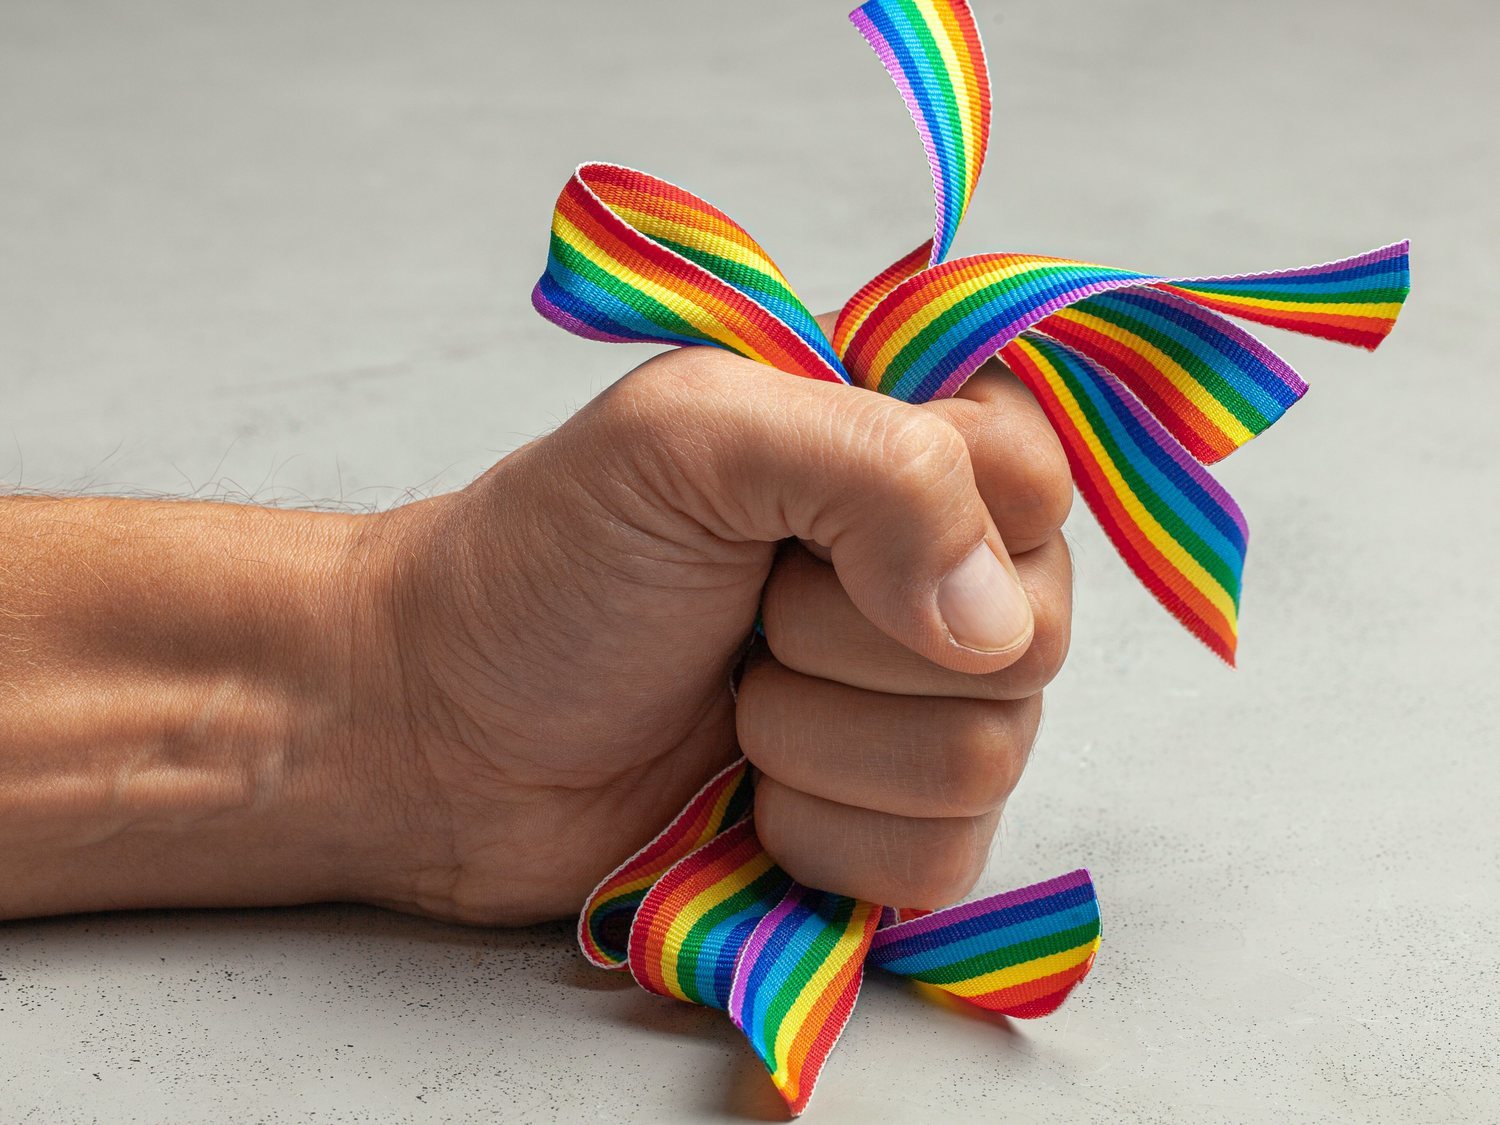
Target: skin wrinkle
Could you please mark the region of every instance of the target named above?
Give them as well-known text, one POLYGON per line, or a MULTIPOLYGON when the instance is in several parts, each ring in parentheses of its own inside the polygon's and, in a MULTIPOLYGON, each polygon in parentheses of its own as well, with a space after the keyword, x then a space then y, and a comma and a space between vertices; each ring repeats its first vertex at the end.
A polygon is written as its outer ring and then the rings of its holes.
POLYGON ((219 905, 354 899, 464 922, 512 925, 571 912, 602 874, 660 830, 704 780, 738 753, 737 723, 760 723, 809 773, 804 794, 765 774, 756 801, 771 858, 829 888, 933 907, 968 888, 982 863, 999 815, 965 815, 1010 789, 1030 742, 1038 704, 986 701, 1047 679, 1066 638, 1069 575, 1059 540, 1015 562, 1034 607, 1036 656, 993 657, 957 650, 935 613, 935 583, 985 534, 1004 544, 1047 514, 1004 503, 1007 487, 1054 498, 1070 484, 1006 455, 1009 426, 1035 427, 1036 403, 983 373, 969 383, 967 405, 906 406, 869 393, 787 377, 728 354, 701 350, 654 358, 550 434, 528 444, 463 491, 357 517, 174 501, 0 502, 0 604, 9 645, 30 654, 6 665, 0 711, 0 917, 135 905, 219 905), (803 672, 796 685, 752 681, 738 708, 729 689, 764 587, 768 644, 753 657, 803 672), (82 852, 58 843, 97 824, 99 779, 105 778, 126 828, 82 852), (826 542, 838 572, 786 539, 788 531, 826 542), (173 744, 142 752, 142 731, 167 731, 181 717, 173 744), (855 714, 855 691, 880 697, 878 717, 855 714), (64 825, 49 835, 22 829, 26 816, 64 825))
MULTIPOLYGON (((813 562, 807 553, 787 553, 767 587, 763 611, 768 638, 779 659, 797 671, 813 676, 852 677, 854 686, 872 687, 876 676, 883 691, 931 695, 943 675, 866 622, 843 594, 830 569, 813 562)), ((978 698, 1018 698, 1038 692, 1057 672, 1067 651, 1072 579, 1065 541, 1056 534, 1041 547, 1018 558, 1016 565, 1032 603, 1037 625, 1031 648, 1015 663, 996 673, 965 678, 957 694, 978 698)))

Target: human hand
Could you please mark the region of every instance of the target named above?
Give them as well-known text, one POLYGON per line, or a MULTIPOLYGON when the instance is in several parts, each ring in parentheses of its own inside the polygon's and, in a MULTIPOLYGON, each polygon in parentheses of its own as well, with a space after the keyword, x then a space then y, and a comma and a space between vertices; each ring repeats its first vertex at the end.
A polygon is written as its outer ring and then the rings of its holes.
POLYGON ((1060 529, 1071 502, 1071 480, 1061 447, 1031 395, 997 363, 985 367, 955 399, 915 407, 869 392, 796 378, 714 349, 683 349, 649 360, 552 433, 512 453, 467 489, 369 518, 361 533, 359 590, 347 779, 367 832, 386 857, 348 895, 465 923, 520 923, 574 912, 597 880, 654 835, 710 775, 743 752, 757 768, 756 829, 769 854, 800 882, 888 904, 937 908, 972 887, 1039 725, 1042 692, 1067 653, 1072 571, 1060 529), (748 654, 736 701, 730 689, 764 590, 764 637, 748 654))

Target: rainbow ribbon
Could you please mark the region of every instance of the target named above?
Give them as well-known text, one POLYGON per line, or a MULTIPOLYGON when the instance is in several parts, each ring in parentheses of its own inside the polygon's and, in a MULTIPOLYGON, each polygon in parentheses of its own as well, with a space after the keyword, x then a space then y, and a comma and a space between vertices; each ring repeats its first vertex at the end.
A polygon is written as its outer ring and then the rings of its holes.
POLYGON ((1099 907, 1087 871, 1080 870, 1043 883, 936 912, 898 910, 800 886, 774 863, 758 842, 750 814, 754 782, 743 758, 710 780, 665 830, 612 873, 591 894, 580 916, 577 939, 586 958, 603 969, 628 969, 643 988, 654 993, 723 1010, 745 1034, 795 1116, 805 1109, 824 1062, 852 1012, 867 964, 922 982, 985 1009, 1025 1019, 1053 1012, 1089 971, 1100 941, 1099 907))
MULTIPOLYGON (((869 0, 849 17, 889 71, 915 121, 931 168, 935 205, 933 236, 859 289, 826 335, 763 248, 729 217, 702 199, 645 173, 602 162, 580 165, 556 202, 547 267, 532 296, 540 314, 576 335, 607 341, 716 345, 789 373, 855 385, 916 403, 953 395, 980 366, 996 355, 1031 389, 1064 445, 1076 486, 1128 566, 1171 614, 1226 662, 1233 664, 1247 525, 1237 505, 1202 467, 1228 455, 1277 420, 1307 389, 1287 363, 1221 314, 1373 349, 1392 329, 1409 287, 1407 242, 1318 266, 1215 277, 1169 277, 1044 256, 1008 253, 946 259, 983 169, 990 127, 990 87, 983 45, 965 0, 869 0)), ((984 1008, 1027 1019, 1053 1011, 1090 969, 1099 941, 1098 906, 1086 871, 931 914, 895 910, 798 886, 760 848, 750 817, 751 778, 743 760, 713 779, 658 837, 599 884, 579 918, 579 945, 596 966, 628 970, 649 991, 723 1009, 745 1033, 795 1115, 805 1107, 823 1063, 848 1018, 867 964, 922 981, 984 1008)))

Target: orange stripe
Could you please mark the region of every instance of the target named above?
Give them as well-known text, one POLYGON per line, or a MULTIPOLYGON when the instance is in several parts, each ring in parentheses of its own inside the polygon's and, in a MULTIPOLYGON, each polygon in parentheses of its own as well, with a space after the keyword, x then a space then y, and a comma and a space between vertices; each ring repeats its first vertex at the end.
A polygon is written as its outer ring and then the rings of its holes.
POLYGON ((961 21, 957 9, 945 3, 934 4, 936 15, 950 42, 963 78, 965 91, 975 97, 975 113, 964 123, 972 128, 975 135, 965 151, 966 165, 965 210, 978 180, 987 149, 987 123, 980 107, 987 103, 989 84, 982 53, 970 19, 961 21))
POLYGON ((867 366, 893 336, 913 322, 925 326, 968 295, 974 287, 981 288, 994 283, 1011 267, 1021 267, 1007 276, 1027 272, 1038 266, 1055 263, 1059 260, 1012 254, 995 254, 967 260, 959 259, 920 275, 903 298, 893 306, 889 300, 873 312, 853 342, 860 346, 850 360, 868 386, 877 382, 882 372, 868 370, 867 366), (954 279, 963 280, 965 292, 959 292, 954 279))
POLYGON ((1103 354, 1127 367, 1124 372, 1107 363, 1101 362, 1153 408, 1151 412, 1165 424, 1168 416, 1196 436, 1201 446, 1194 453, 1210 452, 1210 460, 1220 460, 1237 448, 1232 439, 1168 377, 1129 344, 1075 320, 1069 314, 1072 309, 1063 309, 1039 322, 1036 329, 1099 359, 1103 354), (1160 379, 1147 379, 1142 372, 1142 368, 1158 375, 1160 379))
POLYGON ((1010 344, 1002 353, 1003 358, 1043 402, 1055 427, 1086 476, 1090 489, 1105 512, 1095 512, 1102 522, 1106 515, 1147 569, 1156 574, 1180 602, 1183 614, 1196 618, 1226 647, 1233 649, 1226 640, 1235 634, 1225 617, 1174 563, 1160 552, 1125 510, 1080 430, 1075 426, 1055 393, 1047 376, 1022 348, 1010 344), (1180 581, 1170 581, 1174 574, 1180 581))
POLYGON ((864 925, 864 940, 857 948, 851 949, 823 992, 808 1011, 788 1048, 787 1067, 789 1073, 799 1075, 819 1035, 828 1022, 830 1013, 853 1004, 848 994, 857 987, 856 977, 861 976, 866 954, 874 935, 874 923, 878 922, 879 908, 870 909, 864 925))
MULTIPOLYGON (((659 991, 666 992, 665 971, 669 961, 674 967, 679 959, 677 949, 668 949, 666 939, 669 931, 693 899, 707 891, 720 889, 722 884, 733 881, 743 869, 758 858, 762 850, 753 833, 745 832, 742 838, 709 865, 698 869, 669 889, 650 916, 646 933, 646 955, 644 967, 646 974, 659 991)), ((750 881, 739 879, 739 885, 720 895, 718 902, 741 889, 750 881)))
MULTIPOLYGON (((783 336, 794 335, 766 312, 733 289, 716 279, 711 282, 720 289, 710 289, 696 281, 698 267, 689 267, 695 272, 690 275, 681 260, 672 254, 671 285, 666 287, 694 303, 723 330, 731 331, 760 353, 767 363, 784 371, 816 378, 829 378, 815 373, 822 365, 810 371, 802 356, 793 353, 765 328, 765 321, 769 320, 780 328, 783 336)), ((575 199, 560 200, 556 210, 584 233, 617 265, 630 274, 641 276, 630 260, 640 257, 640 248, 632 246, 618 229, 633 230, 607 210, 615 229, 605 224, 590 207, 575 199)), ((713 332, 695 323, 695 328, 712 338, 719 339, 713 332)), ((644 234, 634 232, 638 238, 651 242, 644 234)), ((671 253, 651 243, 662 254, 671 253)))
POLYGON ((1095 956, 1091 954, 1078 965, 1058 973, 1038 978, 997 991, 976 996, 959 998, 980 1007, 994 1011, 1003 1011, 1066 989, 1086 976, 1095 956))
POLYGON ((1277 327, 1299 330, 1344 342, 1361 343, 1371 348, 1387 336, 1396 321, 1387 317, 1264 309, 1170 285, 1159 285, 1160 289, 1178 294, 1202 306, 1240 318, 1277 327))
POLYGON ((869 282, 848 302, 837 323, 833 343, 836 350, 843 359, 845 350, 858 330, 876 307, 902 282, 928 265, 934 243, 929 240, 888 267, 869 282))
POLYGON ((660 192, 647 190, 640 187, 601 183, 587 179, 588 184, 608 207, 618 206, 647 213, 669 210, 662 218, 735 243, 763 258, 767 257, 763 250, 742 228, 720 212, 706 210, 687 199, 676 198, 660 192))

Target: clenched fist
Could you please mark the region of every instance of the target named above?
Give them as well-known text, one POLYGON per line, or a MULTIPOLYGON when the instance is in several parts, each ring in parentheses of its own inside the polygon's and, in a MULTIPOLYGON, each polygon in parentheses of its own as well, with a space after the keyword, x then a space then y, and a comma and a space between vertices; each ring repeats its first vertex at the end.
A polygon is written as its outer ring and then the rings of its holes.
POLYGON ((137 906, 270 904, 331 899, 366 901, 470 923, 521 923, 575 912, 594 883, 659 830, 706 779, 742 752, 757 768, 755 823, 768 852, 800 882, 896 906, 940 907, 971 888, 1038 727, 1042 691, 1065 657, 1070 621, 1070 561, 1060 530, 1072 498, 1066 458, 1034 400, 998 363, 981 370, 955 399, 916 407, 863 390, 793 377, 714 349, 684 349, 648 361, 551 434, 519 449, 466 489, 382 513, 356 516, 184 503, 15 497, 0 502, 0 636, 12 654, 0 703, 0 917, 137 906), (748 643, 759 613, 765 638, 748 643))
POLYGON ((861 390, 789 376, 714 349, 672 351, 641 366, 553 433, 515 452, 465 491, 397 510, 374 521, 381 603, 390 611, 370 643, 392 656, 394 677, 381 691, 399 717, 377 750, 403 771, 391 782, 389 814, 411 834, 418 878, 388 901, 428 913, 478 922, 529 920, 575 911, 594 882, 657 832, 712 773, 743 752, 758 770, 755 821, 766 850, 799 881, 893 905, 936 907, 965 895, 980 873, 1005 800, 1019 778, 1039 722, 1042 689, 1057 671, 1068 645, 1071 574, 1061 528, 1073 494, 1062 449, 1028 391, 996 364, 984 370, 953 400, 917 407, 861 390), (745 650, 759 608, 765 637, 745 650))

